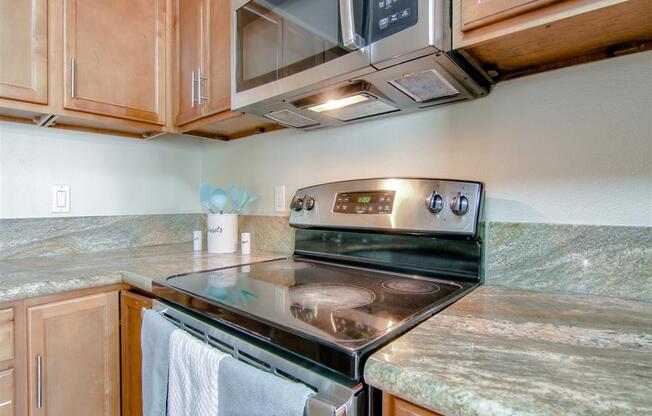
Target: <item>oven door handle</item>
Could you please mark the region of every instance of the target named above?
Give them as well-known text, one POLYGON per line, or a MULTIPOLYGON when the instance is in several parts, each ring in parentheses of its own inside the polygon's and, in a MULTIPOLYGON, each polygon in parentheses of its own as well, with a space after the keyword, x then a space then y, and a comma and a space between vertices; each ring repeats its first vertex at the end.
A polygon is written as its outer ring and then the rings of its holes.
POLYGON ((341 26, 342 41, 344 48, 345 48, 351 51, 359 49, 362 45, 358 44, 355 28, 355 23, 353 9, 353 0, 339 0, 339 6, 341 26))

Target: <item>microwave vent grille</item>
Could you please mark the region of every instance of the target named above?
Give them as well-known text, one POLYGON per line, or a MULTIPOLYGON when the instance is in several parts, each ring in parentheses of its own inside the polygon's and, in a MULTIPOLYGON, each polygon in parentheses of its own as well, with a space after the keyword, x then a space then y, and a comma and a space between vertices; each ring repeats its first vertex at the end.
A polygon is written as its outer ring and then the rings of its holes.
POLYGON ((446 97, 452 97, 461 93, 440 74, 433 69, 405 75, 400 78, 388 82, 417 102, 423 102, 446 97))
POLYGON ((289 110, 280 110, 263 115, 267 118, 282 124, 297 128, 303 128, 318 125, 319 122, 311 119, 302 115, 289 110))

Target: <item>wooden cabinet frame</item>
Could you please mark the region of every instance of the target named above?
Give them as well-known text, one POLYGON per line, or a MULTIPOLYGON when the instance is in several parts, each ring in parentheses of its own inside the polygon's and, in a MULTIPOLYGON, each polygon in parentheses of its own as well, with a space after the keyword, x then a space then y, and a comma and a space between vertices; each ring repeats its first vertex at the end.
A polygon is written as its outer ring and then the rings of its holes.
MULTIPOLYGON (((47 104, 48 90, 48 66, 47 57, 48 49, 47 38, 48 25, 47 0, 32 0, 28 2, 5 2, 2 7, 18 7, 28 4, 31 8, 31 25, 16 19, 0 29, 0 36, 3 36, 2 31, 6 30, 18 34, 28 29, 31 34, 32 42, 30 43, 31 49, 28 60, 31 65, 21 70, 29 74, 27 82, 22 84, 17 82, 0 78, 0 98, 19 100, 39 104, 47 104)), ((0 77, 3 73, 2 68, 10 65, 14 65, 15 61, 8 56, 3 56, 0 65, 0 77)))

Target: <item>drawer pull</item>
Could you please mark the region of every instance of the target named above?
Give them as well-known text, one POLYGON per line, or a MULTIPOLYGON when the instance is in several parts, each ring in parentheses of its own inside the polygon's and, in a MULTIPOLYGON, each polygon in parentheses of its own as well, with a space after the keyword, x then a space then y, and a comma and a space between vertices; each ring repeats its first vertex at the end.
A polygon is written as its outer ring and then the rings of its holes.
POLYGON ((42 359, 41 355, 37 355, 36 362, 37 367, 36 370, 36 384, 37 382, 36 391, 36 405, 38 409, 42 408, 42 359))

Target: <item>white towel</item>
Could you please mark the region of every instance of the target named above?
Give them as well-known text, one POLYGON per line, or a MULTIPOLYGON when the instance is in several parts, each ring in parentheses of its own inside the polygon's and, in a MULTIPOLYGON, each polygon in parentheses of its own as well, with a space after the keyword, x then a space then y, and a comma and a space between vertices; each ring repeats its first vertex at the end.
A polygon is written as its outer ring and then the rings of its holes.
POLYGON ((170 338, 169 388, 168 395, 168 416, 216 416, 218 412, 218 373, 220 362, 227 355, 213 348, 182 331, 174 331, 170 338))

